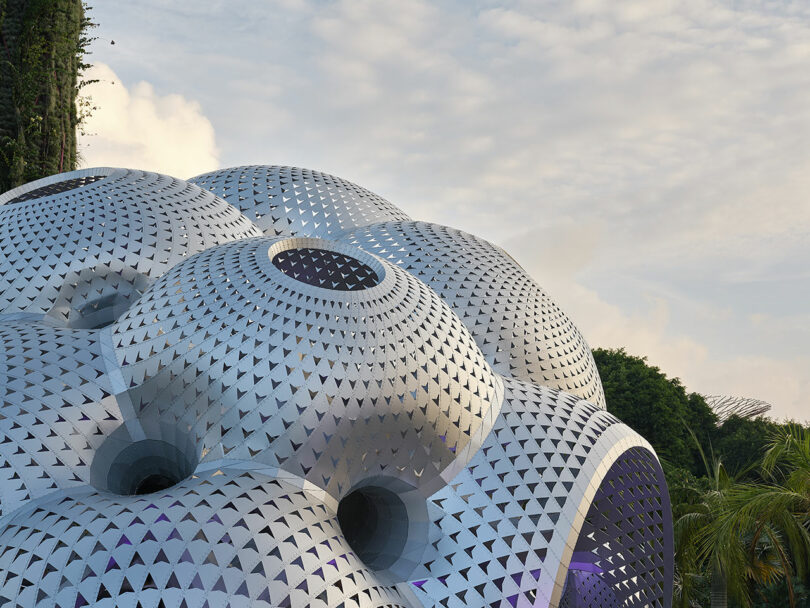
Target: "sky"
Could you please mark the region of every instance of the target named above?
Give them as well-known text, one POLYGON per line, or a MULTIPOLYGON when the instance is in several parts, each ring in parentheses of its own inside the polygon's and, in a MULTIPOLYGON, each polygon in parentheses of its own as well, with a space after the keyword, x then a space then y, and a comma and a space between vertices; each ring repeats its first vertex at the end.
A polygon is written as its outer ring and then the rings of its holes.
POLYGON ((691 391, 750 397, 771 402, 775 418, 810 419, 810 3, 769 0, 535 0, 528 1, 422 0, 131 0, 95 3, 91 15, 98 25, 87 78, 99 80, 83 89, 94 109, 80 140, 84 166, 129 166, 187 178, 216 168, 248 164, 284 164, 318 169, 354 181, 390 200, 414 218, 449 225, 474 233, 507 249, 575 321, 592 347, 623 347, 677 378, 691 391))

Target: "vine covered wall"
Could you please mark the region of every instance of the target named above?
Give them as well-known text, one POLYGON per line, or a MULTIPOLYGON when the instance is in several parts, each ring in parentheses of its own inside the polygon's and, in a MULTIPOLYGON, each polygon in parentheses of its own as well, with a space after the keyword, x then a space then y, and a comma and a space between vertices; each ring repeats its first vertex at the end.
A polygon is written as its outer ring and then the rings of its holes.
POLYGON ((87 8, 81 0, 0 0, 0 149, 0 192, 30 181, 61 172, 75 169, 77 162, 76 132, 80 119, 77 104, 81 70, 87 66, 83 62, 90 40, 86 33, 93 25, 86 15, 87 8))

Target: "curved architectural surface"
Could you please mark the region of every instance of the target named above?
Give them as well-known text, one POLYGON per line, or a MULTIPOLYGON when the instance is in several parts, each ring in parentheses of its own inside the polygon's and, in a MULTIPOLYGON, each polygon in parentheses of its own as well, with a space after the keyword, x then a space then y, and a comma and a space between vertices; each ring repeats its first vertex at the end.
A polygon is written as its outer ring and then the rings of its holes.
POLYGON ((735 415, 744 418, 754 418, 762 415, 771 410, 772 405, 763 401, 751 398, 739 397, 720 395, 702 395, 707 403, 718 417, 718 423, 721 424, 730 417, 735 415))
POLYGON ((0 319, 9 314, 29 313, 33 316, 48 315, 61 324, 83 328, 107 325, 128 308, 151 282, 185 257, 217 244, 260 234, 256 226, 230 205, 196 186, 169 176, 126 169, 96 168, 62 174, 36 181, 0 195, 0 319))
POLYGON ((386 222, 361 229, 345 236, 340 240, 356 245, 413 273, 433 288, 459 314, 496 372, 569 392, 604 407, 604 395, 596 366, 589 347, 570 319, 506 252, 484 240, 459 230, 425 222, 386 222))
POLYGON ((249 607, 369 605, 405 608, 410 603, 397 588, 384 583, 355 556, 343 537, 334 509, 319 493, 270 469, 242 468, 237 465, 207 468, 168 491, 144 496, 120 496, 83 489, 59 494, 22 509, 6 520, 0 535, 0 601, 13 601, 15 606, 85 606, 117 608, 128 606, 240 606, 249 607), (42 560, 30 560, 31 547, 41 552, 42 560))
POLYGON ((88 483, 90 465, 105 436, 122 423, 122 414, 113 393, 112 381, 95 332, 54 327, 37 322, 17 322, 0 323, 0 519, 27 501, 38 499, 55 490, 88 483))
POLYGON ((204 457, 251 459, 287 469, 326 489, 339 499, 364 479, 396 471, 396 477, 416 487, 432 488, 442 484, 441 475, 487 427, 500 404, 501 385, 461 321, 435 293, 413 276, 356 248, 319 239, 259 239, 235 242, 210 249, 175 267, 155 284, 113 327, 112 341, 129 395, 139 416, 174 423, 189 430, 204 457), (342 263, 332 266, 323 259, 342 258, 342 263), (376 284, 360 288, 371 274, 376 284), (345 289, 349 276, 354 290, 345 289))
POLYGON ((193 177, 190 181, 226 200, 245 214, 268 236, 304 236, 334 238, 341 233, 360 227, 389 220, 408 220, 408 216, 394 205, 370 191, 344 179, 317 171, 295 167, 258 165, 229 168, 193 177))
POLYGON ((662 470, 649 444, 603 409, 601 386, 588 347, 569 319, 505 252, 478 238, 446 227, 414 222, 379 197, 332 176, 287 167, 243 167, 194 178, 240 208, 181 180, 130 170, 93 169, 42 180, 1 196, 0 282, 0 606, 145 608, 408 607, 669 607, 672 588, 672 522, 662 470))
POLYGON ((519 381, 505 380, 506 400, 494 428, 473 460, 447 487, 430 498, 431 518, 430 542, 423 566, 413 574, 420 598, 427 605, 456 606, 489 606, 502 600, 513 606, 557 606, 564 598, 572 606, 667 606, 671 600, 673 563, 672 529, 668 495, 661 467, 648 444, 610 414, 572 396, 519 381), (613 603, 587 603, 587 597, 570 585, 584 573, 595 573, 612 594, 613 603), (459 568, 460 555, 465 555, 464 568, 459 568))

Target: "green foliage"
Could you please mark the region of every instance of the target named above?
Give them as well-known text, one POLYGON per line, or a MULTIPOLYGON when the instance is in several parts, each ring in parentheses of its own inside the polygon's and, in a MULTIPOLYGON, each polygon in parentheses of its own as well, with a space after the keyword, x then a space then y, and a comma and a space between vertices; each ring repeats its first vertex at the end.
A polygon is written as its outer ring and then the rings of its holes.
POLYGON ((701 396, 694 393, 688 395, 678 379, 669 379, 657 367, 649 365, 645 359, 627 354, 624 349, 595 349, 593 353, 603 384, 608 410, 648 440, 653 446, 661 459, 676 467, 688 470, 697 476, 705 473, 699 454, 689 434, 690 427, 702 442, 709 440, 718 419, 701 396))
POLYGON ((807 588, 810 559, 810 430, 796 423, 778 423, 766 417, 748 419, 732 416, 719 427, 717 418, 699 394, 688 393, 677 379, 670 379, 644 358, 630 356, 622 349, 610 350, 596 349, 594 355, 604 385, 608 409, 647 439, 662 459, 669 489, 675 525, 676 564, 674 606, 684 608, 719 606, 751 607, 780 606, 810 607, 807 588))
POLYGON ((86 34, 94 25, 86 16, 87 7, 79 0, 0 0, 0 136, 0 192, 33 180, 75 168, 77 162, 76 131, 80 118, 77 113, 77 99, 80 86, 79 75, 86 66, 84 60, 91 38, 86 34))
POLYGON ((715 429, 711 440, 716 452, 722 455, 724 462, 731 471, 741 471, 748 470, 747 479, 756 480, 762 480, 759 464, 767 451, 771 438, 781 426, 765 417, 759 417, 755 419, 747 419, 734 415, 727 419, 720 428, 715 429))
MULTIPOLYGON (((779 580, 772 584, 763 586, 757 589, 752 603, 753 608, 782 608, 785 604, 785 598, 788 597, 788 584, 786 580, 779 580)), ((794 576, 792 583, 795 595, 795 608, 810 608, 810 590, 799 578, 794 576)))

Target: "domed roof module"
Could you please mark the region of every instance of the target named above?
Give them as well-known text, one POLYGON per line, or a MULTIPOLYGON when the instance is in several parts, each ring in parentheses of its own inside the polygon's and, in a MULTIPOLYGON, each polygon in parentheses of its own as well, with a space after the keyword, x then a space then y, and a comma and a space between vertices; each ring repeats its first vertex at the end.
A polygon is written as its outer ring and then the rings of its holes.
POLYGON ((650 444, 607 412, 591 350, 571 320, 505 251, 477 237, 445 226, 411 221, 401 210, 366 189, 328 174, 293 167, 251 166, 212 172, 189 181, 128 169, 87 169, 34 182, 0 196, 0 606, 187 608, 368 607, 671 606, 673 576, 672 518, 663 470, 650 444))
POLYGON ((140 415, 178 422, 192 433, 208 457, 250 458, 289 470, 340 497, 362 480, 396 470, 397 477, 416 487, 441 487, 440 474, 458 458, 500 402, 500 383, 460 319, 433 291, 410 274, 357 248, 314 238, 262 239, 244 240, 212 248, 180 264, 155 283, 113 327, 112 340, 129 393, 140 415), (345 446, 373 450, 374 458, 349 456, 345 446))
POLYGON ((388 201, 364 188, 341 178, 314 170, 293 167, 256 165, 228 168, 196 176, 189 181, 221 197, 243 212, 268 236, 305 236, 333 238, 345 231, 384 221, 409 219, 406 214, 388 201))
POLYGON ((127 169, 95 168, 57 175, 30 183, 0 195, 0 317, 10 314, 47 315, 65 325, 84 328, 107 324, 133 302, 152 280, 186 257, 217 244, 260 234, 259 230, 244 216, 224 201, 193 185, 169 176, 127 169))
POLYGON ((495 371, 504 375, 530 381, 569 392, 604 407, 604 395, 596 366, 590 348, 572 321, 510 255, 498 247, 480 238, 456 229, 424 222, 385 222, 361 228, 341 237, 342 241, 358 246, 405 269, 430 285, 459 315, 474 337, 495 371))

